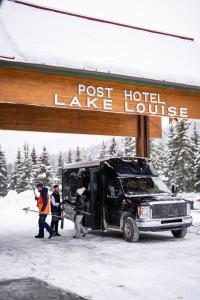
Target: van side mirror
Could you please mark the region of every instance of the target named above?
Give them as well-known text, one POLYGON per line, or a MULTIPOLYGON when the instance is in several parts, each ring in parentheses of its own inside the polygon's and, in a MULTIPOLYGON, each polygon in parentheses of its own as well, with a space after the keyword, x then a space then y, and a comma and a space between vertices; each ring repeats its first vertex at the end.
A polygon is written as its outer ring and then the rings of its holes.
POLYGON ((176 185, 174 184, 172 184, 171 187, 171 191, 173 194, 177 194, 178 190, 176 185))

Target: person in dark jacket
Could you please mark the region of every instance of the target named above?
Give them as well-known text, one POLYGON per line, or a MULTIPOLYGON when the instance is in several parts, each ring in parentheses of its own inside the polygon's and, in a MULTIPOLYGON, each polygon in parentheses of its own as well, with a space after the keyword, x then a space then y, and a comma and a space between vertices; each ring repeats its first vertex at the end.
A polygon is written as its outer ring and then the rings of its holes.
POLYGON ((44 228, 48 231, 49 235, 49 240, 55 234, 53 230, 51 228, 46 221, 47 216, 50 212, 50 200, 48 192, 48 190, 42 183, 38 183, 36 186, 37 189, 40 194, 40 195, 38 198, 36 195, 37 204, 39 211, 39 219, 38 223, 39 227, 39 231, 38 235, 35 236, 35 238, 44 238, 44 228))
POLYGON ((79 238, 83 237, 88 233, 87 229, 83 226, 82 222, 84 215, 85 208, 85 204, 84 195, 86 191, 86 188, 84 187, 80 187, 82 188, 77 189, 76 194, 77 192, 75 208, 76 212, 75 219, 75 228, 76 232, 74 238, 79 238))
POLYGON ((56 236, 60 236, 62 235, 58 233, 58 226, 61 215, 61 204, 60 200, 59 187, 58 185, 54 185, 53 190, 53 192, 50 197, 51 203, 51 210, 52 216, 51 227, 54 231, 55 229, 55 234, 56 236))
POLYGON ((75 204, 69 200, 65 201, 68 203, 75 206, 74 208, 76 212, 74 220, 75 224, 75 229, 76 231, 74 236, 72 237, 76 238, 80 238, 83 237, 88 233, 87 229, 83 226, 82 221, 84 216, 85 208, 85 202, 84 198, 85 198, 84 194, 86 193, 86 188, 84 187, 80 187, 82 188, 78 188, 76 192, 76 200, 75 204))

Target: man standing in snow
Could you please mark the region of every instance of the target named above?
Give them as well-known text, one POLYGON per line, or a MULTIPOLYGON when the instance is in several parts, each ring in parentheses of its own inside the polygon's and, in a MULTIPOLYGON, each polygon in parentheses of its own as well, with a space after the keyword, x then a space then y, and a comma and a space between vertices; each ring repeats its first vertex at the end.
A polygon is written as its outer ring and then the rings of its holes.
POLYGON ((54 231, 55 228, 55 235, 57 236, 61 236, 58 232, 58 224, 60 219, 61 213, 61 205, 60 200, 59 187, 58 185, 54 185, 53 192, 50 197, 51 201, 51 210, 52 216, 51 227, 54 231))
POLYGON ((49 239, 53 237, 55 234, 52 228, 47 224, 46 220, 47 216, 50 212, 50 201, 49 197, 48 190, 42 183, 38 183, 36 186, 37 189, 40 194, 40 195, 38 198, 36 195, 37 204, 39 211, 39 222, 38 220, 39 228, 39 234, 34 238, 44 238, 44 227, 49 233, 49 239))

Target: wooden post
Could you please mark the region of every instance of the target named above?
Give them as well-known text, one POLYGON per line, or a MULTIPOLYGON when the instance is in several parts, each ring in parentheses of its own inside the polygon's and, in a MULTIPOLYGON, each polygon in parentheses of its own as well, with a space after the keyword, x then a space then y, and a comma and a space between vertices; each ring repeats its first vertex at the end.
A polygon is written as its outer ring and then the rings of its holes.
POLYGON ((137 156, 146 157, 150 157, 150 146, 149 127, 149 117, 147 116, 142 115, 138 115, 137 125, 138 129, 138 136, 136 139, 136 154, 137 156))

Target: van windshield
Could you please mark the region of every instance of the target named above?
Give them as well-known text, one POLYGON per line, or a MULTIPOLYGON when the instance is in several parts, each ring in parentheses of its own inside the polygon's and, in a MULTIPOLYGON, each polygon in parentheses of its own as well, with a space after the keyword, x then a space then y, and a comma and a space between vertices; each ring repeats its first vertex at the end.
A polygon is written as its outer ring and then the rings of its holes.
POLYGON ((128 196, 140 194, 148 194, 167 193, 171 193, 167 186, 165 184, 160 178, 156 177, 135 177, 133 178, 121 178, 122 185, 125 193, 128 196))

